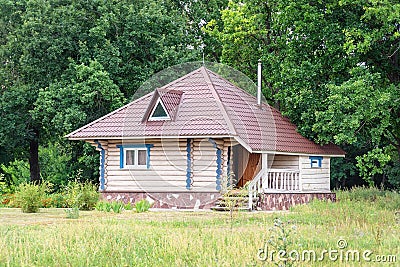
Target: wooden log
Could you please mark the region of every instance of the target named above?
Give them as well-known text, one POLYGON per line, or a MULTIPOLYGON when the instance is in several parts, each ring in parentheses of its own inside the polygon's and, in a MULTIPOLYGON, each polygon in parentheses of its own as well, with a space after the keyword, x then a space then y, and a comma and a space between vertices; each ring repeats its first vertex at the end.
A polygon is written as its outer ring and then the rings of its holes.
POLYGON ((131 186, 136 187, 147 188, 160 187, 158 188, 169 187, 185 187, 185 182, 184 180, 180 181, 119 181, 109 180, 107 184, 109 188, 110 186, 117 187, 127 187, 131 186))

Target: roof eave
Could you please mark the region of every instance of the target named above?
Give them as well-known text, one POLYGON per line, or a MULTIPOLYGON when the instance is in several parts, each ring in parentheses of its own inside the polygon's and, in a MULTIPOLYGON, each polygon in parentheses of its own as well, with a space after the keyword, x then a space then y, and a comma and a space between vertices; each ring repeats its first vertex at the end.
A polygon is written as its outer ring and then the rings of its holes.
POLYGON ((254 150, 253 153, 272 154, 291 155, 302 155, 311 156, 316 155, 328 157, 340 157, 344 158, 345 156, 345 154, 337 154, 321 153, 317 153, 299 152, 290 152, 282 151, 258 150, 254 150))
MULTIPOLYGON (((113 136, 109 137, 105 136, 101 136, 79 137, 69 137, 68 140, 80 141, 95 140, 131 140, 152 139, 156 139, 160 138, 165 139, 189 138, 210 138, 208 137, 215 138, 232 138, 236 139, 236 136, 228 135, 198 135, 194 136, 188 135, 182 136, 184 135, 178 136, 174 135, 168 136, 152 135, 154 136, 113 136)), ((240 143, 238 140, 237 141, 240 143)))
MULTIPOLYGON (((63 137, 66 138, 70 140, 73 140, 71 136, 81 131, 106 118, 118 112, 123 109, 128 107, 145 98, 154 93, 152 92, 149 93, 125 105, 95 120, 90 123, 87 124, 68 134, 63 137)), ((85 139, 81 139, 79 140, 83 140, 85 139)))

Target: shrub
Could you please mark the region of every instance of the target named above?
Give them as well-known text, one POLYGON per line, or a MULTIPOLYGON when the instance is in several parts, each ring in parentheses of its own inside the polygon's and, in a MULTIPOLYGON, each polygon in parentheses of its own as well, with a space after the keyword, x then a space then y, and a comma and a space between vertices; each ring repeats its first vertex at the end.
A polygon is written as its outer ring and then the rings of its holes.
POLYGON ((66 200, 66 195, 62 193, 54 193, 50 195, 50 207, 57 208, 66 208, 68 206, 66 200))
POLYGON ((11 207, 15 207, 13 206, 17 204, 15 202, 15 198, 14 194, 7 193, 9 194, 4 194, 0 196, 0 205, 2 206, 11 207))
POLYGON ((97 190, 96 186, 88 182, 82 183, 76 182, 69 182, 66 191, 66 202, 69 207, 76 207, 82 210, 92 210, 95 206, 99 199, 99 194, 97 190))
POLYGON ((40 207, 42 207, 42 202, 48 189, 47 183, 43 183, 40 185, 29 183, 23 183, 18 186, 16 190, 15 197, 15 202, 22 210, 22 212, 29 213, 33 213, 38 212, 40 207))
POLYGON ((28 183, 30 178, 29 164, 27 161, 19 160, 15 160, 7 165, 1 164, 0 168, 3 173, 0 177, 1 183, 0 190, 2 191, 1 193, 13 193, 20 184, 28 183))
POLYGON ((58 190, 67 184, 67 181, 72 168, 69 163, 71 159, 71 155, 67 152, 67 148, 60 143, 49 143, 44 146, 40 146, 39 151, 39 155, 41 167, 41 175, 43 180, 50 182, 54 185, 55 189, 58 190))
POLYGON ((350 190, 336 191, 339 201, 349 201, 362 202, 368 205, 368 203, 373 203, 383 209, 392 210, 397 210, 400 206, 400 196, 396 191, 381 190, 375 187, 354 187, 350 190))
POLYGON ((143 199, 135 203, 135 208, 136 212, 140 213, 141 212, 145 212, 149 210, 151 206, 150 202, 147 200, 145 199, 143 199))

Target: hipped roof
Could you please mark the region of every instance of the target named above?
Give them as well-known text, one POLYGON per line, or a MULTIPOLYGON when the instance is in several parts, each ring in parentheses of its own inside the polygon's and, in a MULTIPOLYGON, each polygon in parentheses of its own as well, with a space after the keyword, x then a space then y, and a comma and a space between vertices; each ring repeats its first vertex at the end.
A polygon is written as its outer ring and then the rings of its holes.
POLYGON ((330 144, 321 146, 302 136, 297 131, 295 125, 266 103, 262 103, 261 107, 257 105, 257 99, 205 67, 202 67, 142 97, 67 135, 66 137, 73 140, 114 139, 120 138, 131 139, 155 137, 212 137, 221 136, 234 138, 251 152, 274 152, 341 156, 346 153, 336 145, 330 144), (148 121, 148 116, 160 96, 172 120, 156 121, 148 121))

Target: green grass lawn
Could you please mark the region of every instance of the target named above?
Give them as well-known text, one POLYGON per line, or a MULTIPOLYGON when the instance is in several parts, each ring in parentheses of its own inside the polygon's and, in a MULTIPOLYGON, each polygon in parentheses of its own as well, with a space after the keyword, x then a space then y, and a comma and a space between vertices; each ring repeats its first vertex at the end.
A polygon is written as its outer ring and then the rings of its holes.
MULTIPOLYGON (((398 195, 380 197, 379 199, 354 199, 348 195, 339 192, 338 197, 342 199, 337 203, 315 202, 305 206, 299 206, 288 212, 267 213, 263 212, 235 212, 232 218, 229 213, 207 212, 175 212, 174 211, 137 213, 128 210, 118 214, 95 211, 80 211, 79 219, 67 219, 64 209, 41 209, 39 213, 33 214, 22 213, 19 209, 0 208, 0 266, 264 266, 272 265, 270 256, 266 261, 259 260, 267 254, 260 254, 260 248, 270 253, 275 248, 270 244, 266 244, 268 240, 277 240, 282 234, 271 231, 274 227, 274 219, 278 218, 286 224, 284 231, 292 231, 288 236, 289 243, 286 250, 293 257, 300 252, 299 261, 293 264, 299 266, 400 266, 400 216, 395 212, 400 209, 398 195), (311 251, 316 251, 316 261, 302 261, 301 255, 306 250, 305 257, 311 251), (351 254, 357 250, 361 260, 351 260, 351 254), (380 259, 393 262, 383 263, 371 262, 380 259), (363 258, 363 253, 367 253, 370 263, 363 258), (319 261, 323 254, 325 259, 319 261), (395 260, 391 255, 397 256, 395 260)), ((279 259, 273 254, 275 262, 279 259)))

